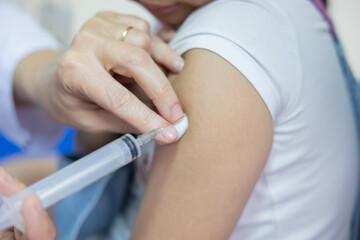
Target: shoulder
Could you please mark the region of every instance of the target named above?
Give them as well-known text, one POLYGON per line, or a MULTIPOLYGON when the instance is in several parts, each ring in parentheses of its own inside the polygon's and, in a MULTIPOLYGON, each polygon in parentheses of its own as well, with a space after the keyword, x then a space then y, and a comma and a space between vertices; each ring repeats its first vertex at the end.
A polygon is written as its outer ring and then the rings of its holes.
MULTIPOLYGON (((286 91, 289 92, 289 83, 288 79, 291 78, 294 92, 299 89, 294 82, 298 83, 299 79, 294 79, 294 76, 301 76, 295 72, 299 69, 299 64, 298 51, 295 32, 287 15, 283 13, 283 9, 271 1, 231 0, 223 0, 221 1, 215 1, 195 11, 184 23, 171 43, 172 47, 181 54, 193 49, 205 49, 217 54, 226 60, 248 79, 258 92, 265 102, 270 111, 273 118, 275 118, 281 110, 282 103, 287 101, 286 91)), ((292 92, 291 95, 295 95, 299 93, 292 92)))
POLYGON ((277 47, 276 42, 280 46, 279 39, 282 43, 290 37, 294 37, 289 22, 288 15, 283 13, 284 10, 274 3, 267 3, 275 1, 223 0, 212 2, 200 8, 191 14, 181 26, 177 34, 171 43, 175 48, 179 47, 179 44, 187 38, 203 35, 211 35, 231 41, 237 46, 248 45, 250 42, 253 47, 258 43, 266 44, 269 46, 277 47))

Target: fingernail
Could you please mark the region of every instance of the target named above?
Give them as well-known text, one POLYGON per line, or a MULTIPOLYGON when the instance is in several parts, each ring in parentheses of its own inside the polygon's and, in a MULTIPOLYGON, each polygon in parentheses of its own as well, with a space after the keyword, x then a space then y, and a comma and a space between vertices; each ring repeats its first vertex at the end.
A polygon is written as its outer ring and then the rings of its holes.
POLYGON ((172 116, 171 116, 173 121, 174 121, 180 118, 184 115, 184 113, 181 106, 179 105, 181 104, 176 104, 172 109, 172 116))
POLYGON ((166 140, 171 141, 175 140, 177 137, 177 132, 175 128, 170 126, 170 127, 165 128, 162 133, 162 135, 166 140))
POLYGON ((176 60, 174 63, 175 70, 176 68, 179 72, 180 71, 183 69, 184 65, 184 60, 180 59, 182 60, 176 60))

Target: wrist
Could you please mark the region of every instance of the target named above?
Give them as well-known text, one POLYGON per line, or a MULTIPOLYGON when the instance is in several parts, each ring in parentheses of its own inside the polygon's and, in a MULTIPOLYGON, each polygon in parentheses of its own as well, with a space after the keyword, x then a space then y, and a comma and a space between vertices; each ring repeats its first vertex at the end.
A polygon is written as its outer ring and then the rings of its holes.
POLYGON ((24 58, 18 65, 15 71, 13 80, 14 100, 17 105, 36 105, 43 106, 43 99, 44 95, 48 95, 44 92, 48 90, 44 85, 52 79, 56 77, 56 61, 62 53, 61 51, 49 50, 42 50, 31 54, 24 58))

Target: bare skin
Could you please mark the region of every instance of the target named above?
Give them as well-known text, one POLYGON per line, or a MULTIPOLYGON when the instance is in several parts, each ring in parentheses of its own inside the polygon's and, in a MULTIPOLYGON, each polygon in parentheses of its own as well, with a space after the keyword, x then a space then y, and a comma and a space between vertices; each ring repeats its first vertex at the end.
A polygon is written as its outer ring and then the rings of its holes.
MULTIPOLYGON (((33 53, 20 62, 16 70, 14 80, 14 94, 17 105, 33 104, 43 107, 50 116, 58 122, 90 132, 146 132, 158 127, 164 126, 182 116, 183 112, 177 97, 170 83, 157 64, 172 72, 179 72, 183 65, 183 59, 157 37, 150 37, 148 23, 140 18, 109 12, 101 12, 86 22, 75 38, 71 46, 67 51, 54 51, 46 50, 33 53), (135 83, 141 88, 142 92, 158 110, 158 115, 125 86, 130 83, 135 83), (129 26, 133 27, 123 42, 119 42, 122 32, 129 26)), ((178 136, 175 128, 168 128, 156 140, 163 143, 170 143, 178 136)))
POLYGON ((133 232, 132 239, 228 239, 234 228, 260 175, 267 160, 271 148, 273 135, 273 128, 271 116, 264 102, 250 83, 241 73, 226 61, 217 55, 209 51, 196 49, 185 54, 186 66, 181 73, 173 78, 173 85, 180 99, 189 118, 189 129, 182 139, 177 143, 157 148, 149 179, 133 232))
MULTIPOLYGON (((50 240, 55 239, 56 229, 50 218, 47 213, 43 208, 40 200, 35 194, 31 194, 25 198, 21 212, 25 222, 25 234, 14 228, 8 229, 0 232, 0 239, 5 240, 50 240)), ((0 168, 0 193, 5 196, 9 197, 24 189, 25 185, 18 180, 14 178, 4 170, 5 169, 0 168)))
MULTIPOLYGON (((273 127, 271 115, 262 99, 247 79, 227 61, 216 54, 206 50, 194 49, 184 54, 186 65, 181 74, 172 76, 172 83, 189 118, 189 129, 180 141, 171 145, 158 147, 155 154, 146 189, 133 230, 131 239, 165 239, 228 239, 234 228, 258 179, 262 172, 270 152, 273 136, 273 127)), ((165 23, 174 27, 180 26, 183 21, 193 10, 211 1, 205 0, 138 0, 143 4, 165 23)))

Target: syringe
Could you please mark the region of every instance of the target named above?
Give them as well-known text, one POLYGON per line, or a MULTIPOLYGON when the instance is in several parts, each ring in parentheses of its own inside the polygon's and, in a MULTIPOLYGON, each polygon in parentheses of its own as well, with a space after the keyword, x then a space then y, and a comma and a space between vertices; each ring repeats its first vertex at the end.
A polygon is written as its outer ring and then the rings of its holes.
POLYGON ((0 194, 0 200, 2 200, 2 204, 0 208, 0 231, 8 228, 14 226, 24 232, 25 228, 24 222, 21 213, 21 209, 24 198, 30 193, 35 193, 40 199, 44 208, 46 209, 67 197, 77 192, 98 180, 136 159, 141 156, 141 151, 140 147, 149 142, 167 127, 186 120, 187 125, 187 118, 185 114, 183 117, 164 127, 156 129, 141 135, 136 140, 132 135, 127 134, 119 138, 97 150, 62 169, 30 186, 17 194, 9 198, 5 197, 0 194))

